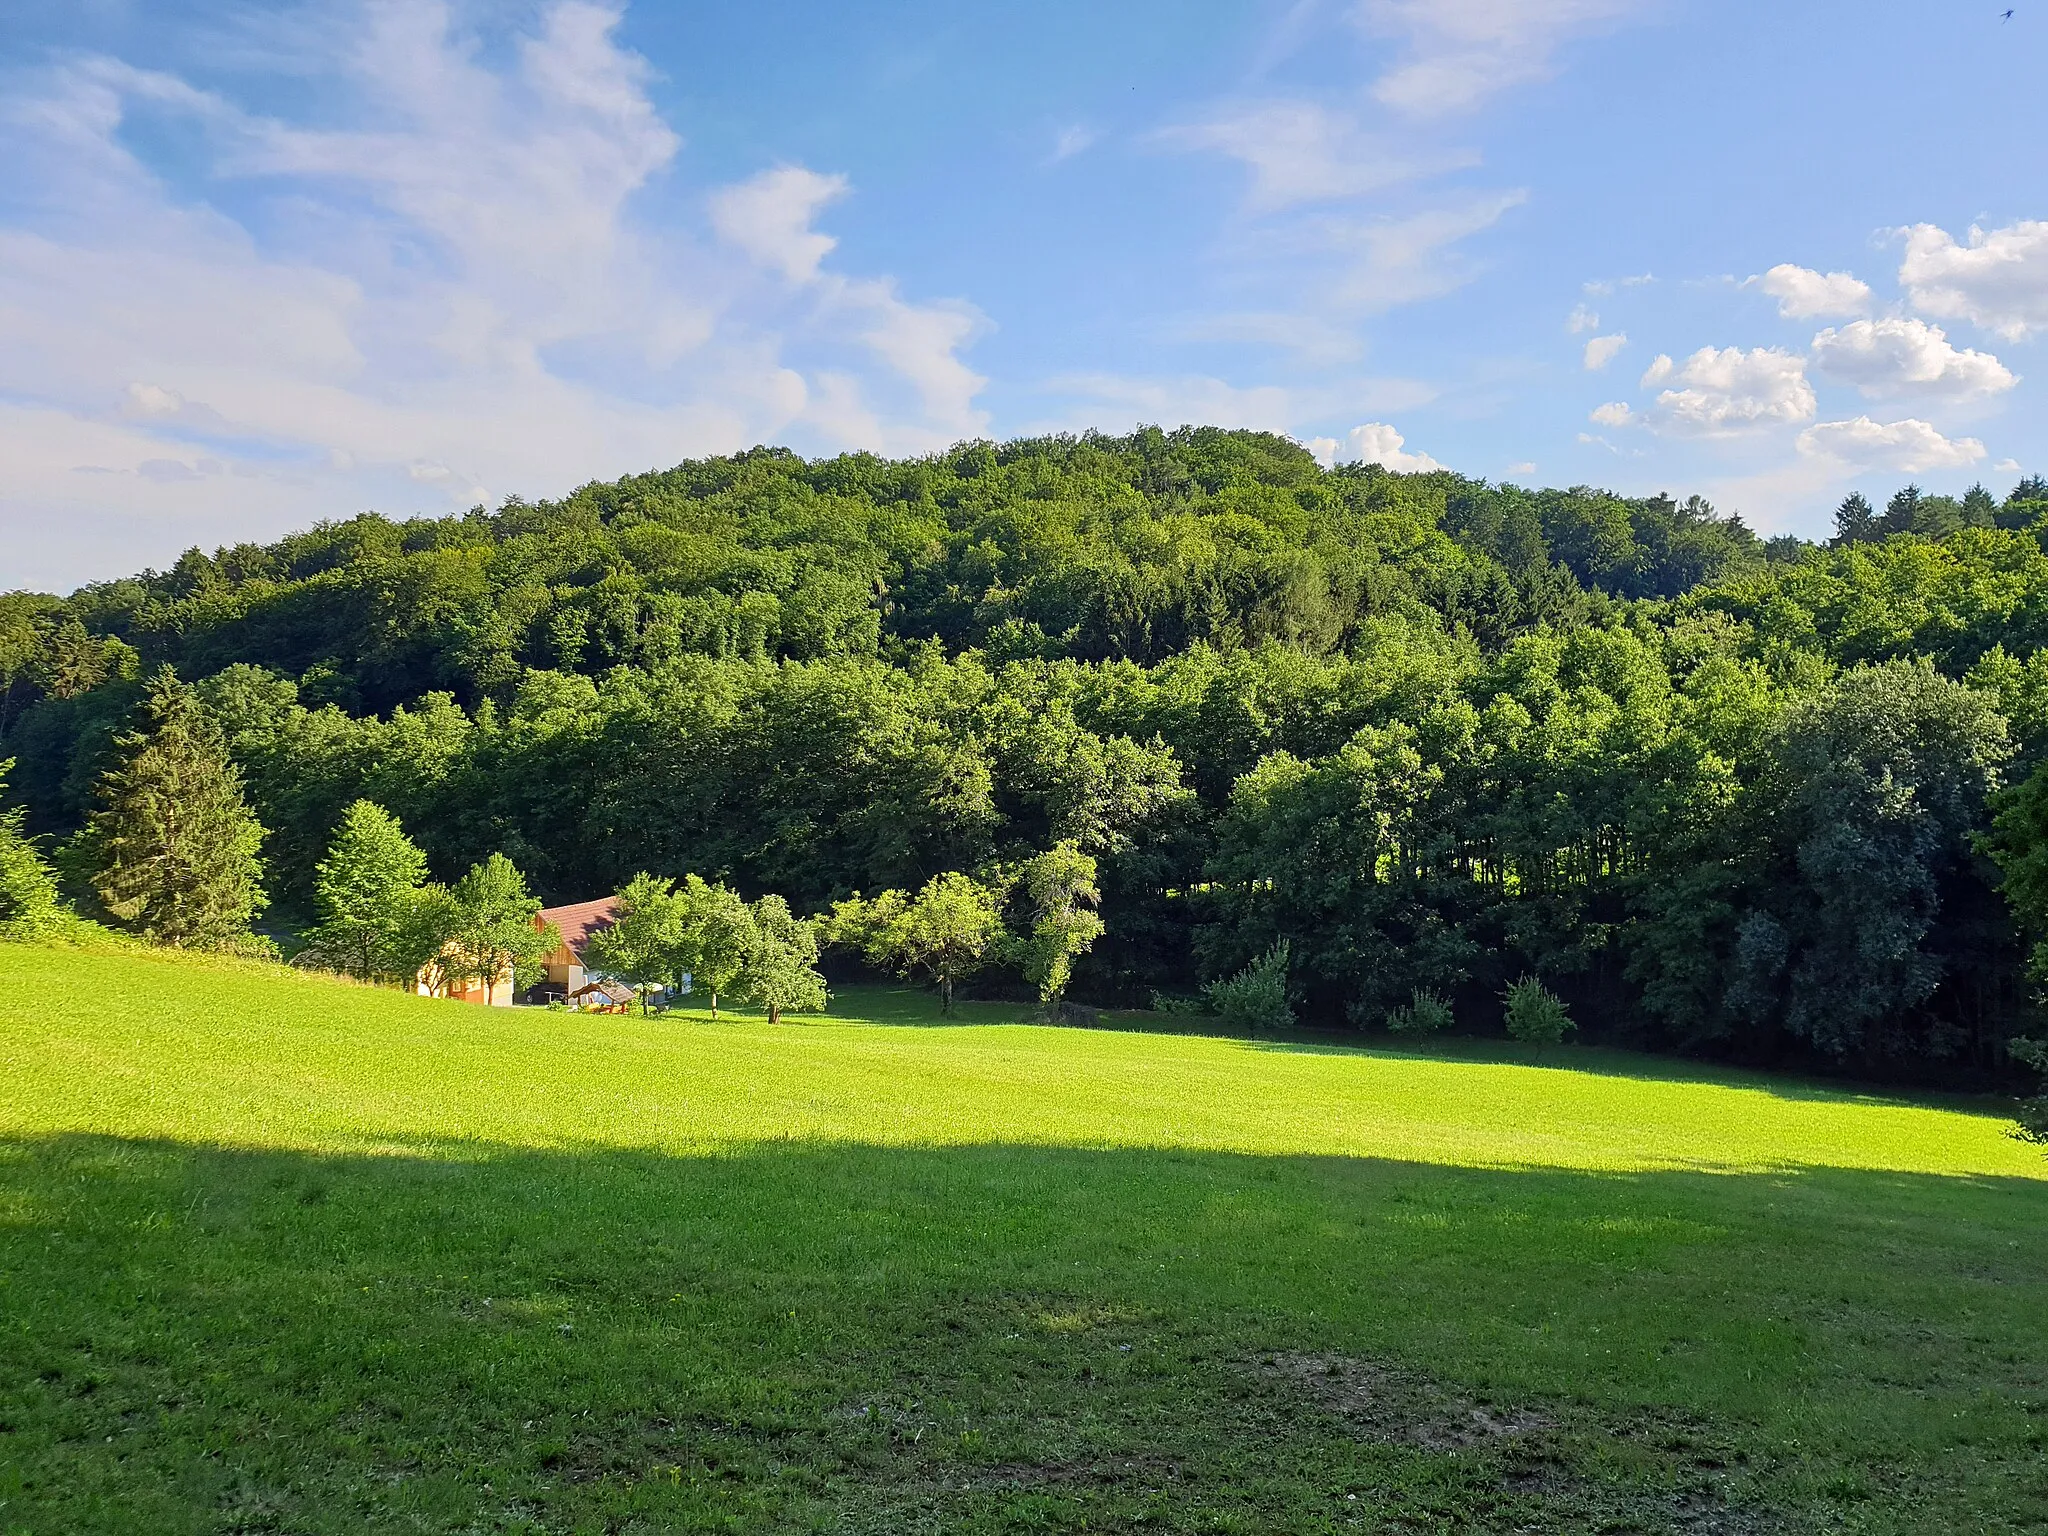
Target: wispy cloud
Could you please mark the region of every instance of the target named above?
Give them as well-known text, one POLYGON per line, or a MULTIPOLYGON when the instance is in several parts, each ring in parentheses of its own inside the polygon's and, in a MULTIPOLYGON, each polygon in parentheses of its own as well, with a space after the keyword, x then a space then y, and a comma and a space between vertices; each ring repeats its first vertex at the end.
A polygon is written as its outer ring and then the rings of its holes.
POLYGON ((1642 11, 1642 0, 1361 0, 1356 12, 1360 24, 1371 34, 1404 44, 1404 58, 1373 83, 1373 95, 1392 110, 1418 117, 1438 117, 1475 110, 1506 89, 1552 75, 1558 49, 1571 38, 1604 29, 1642 11))
MULTIPOLYGON (((646 63, 616 42, 616 9, 572 0, 546 5, 532 30, 486 50, 442 4, 369 0, 293 31, 273 23, 266 41, 321 87, 317 127, 106 57, 74 57, 18 81, 0 117, 0 191, 14 211, 0 231, 0 455, 9 525, 119 528, 129 566, 200 536, 250 536, 372 504, 402 511, 505 493, 555 493, 583 480, 782 436, 897 451, 928 448, 984 430, 979 379, 960 355, 986 322, 966 303, 914 301, 890 278, 834 270, 835 241, 816 224, 847 182, 800 166, 783 166, 706 198, 707 239, 645 221, 641 194, 676 171, 683 146, 649 99, 646 63), (143 105, 190 125, 200 163, 160 171, 126 131, 143 105), (111 470, 136 486, 118 523, 76 469, 111 470)), ((53 571, 75 557, 44 536, 53 571)))
POLYGON ((1268 102, 1225 104, 1201 119, 1160 129, 1153 141, 1168 148, 1219 153, 1240 161, 1252 171, 1249 205, 1256 212, 1271 212, 1304 203, 1349 200, 1479 162, 1476 152, 1463 148, 1418 146, 1368 132, 1351 113, 1310 101, 1278 100, 1268 102))

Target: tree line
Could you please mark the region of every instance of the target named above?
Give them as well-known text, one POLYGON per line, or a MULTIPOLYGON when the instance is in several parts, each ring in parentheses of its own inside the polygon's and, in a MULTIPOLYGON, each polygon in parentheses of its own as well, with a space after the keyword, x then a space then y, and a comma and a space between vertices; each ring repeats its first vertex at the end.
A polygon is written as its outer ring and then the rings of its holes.
POLYGON ((2015 1071, 2008 1040, 2037 1033, 2029 957, 2048 910, 2016 876, 2048 830, 2022 813, 2048 750, 2048 486, 1846 502, 1827 546, 1764 539, 1700 501, 1514 487, 1353 466, 1326 472, 1293 443, 1263 434, 1191 429, 973 445, 909 462, 754 451, 464 517, 396 523, 369 516, 54 597, 0 599, 0 732, 31 836, 77 840, 164 665, 212 724, 263 828, 268 929, 294 943, 319 920, 315 872, 356 801, 397 815, 444 878, 502 855, 554 902, 640 887, 655 910, 701 883, 817 918, 820 943, 924 976, 900 918, 927 896, 962 931, 994 912, 980 960, 942 984, 1038 992, 1046 975, 1092 1002, 1219 1007, 1249 987, 1307 1023, 1489 1030, 1558 1014, 1598 1041, 1930 1080, 1989 1080, 2015 1071), (1087 859, 1089 899, 1039 901, 1028 871, 1087 859), (1101 930, 1060 955, 1057 931, 1101 930))

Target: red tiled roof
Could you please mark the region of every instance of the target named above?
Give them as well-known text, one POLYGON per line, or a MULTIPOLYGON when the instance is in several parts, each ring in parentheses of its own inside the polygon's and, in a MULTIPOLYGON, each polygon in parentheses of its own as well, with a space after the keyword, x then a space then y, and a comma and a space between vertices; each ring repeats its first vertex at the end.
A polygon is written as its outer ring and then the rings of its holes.
POLYGON ((583 948, 591 934, 610 925, 614 919, 617 901, 616 896, 608 896, 585 902, 542 910, 537 916, 536 924, 552 923, 560 932, 566 946, 580 957, 583 948))

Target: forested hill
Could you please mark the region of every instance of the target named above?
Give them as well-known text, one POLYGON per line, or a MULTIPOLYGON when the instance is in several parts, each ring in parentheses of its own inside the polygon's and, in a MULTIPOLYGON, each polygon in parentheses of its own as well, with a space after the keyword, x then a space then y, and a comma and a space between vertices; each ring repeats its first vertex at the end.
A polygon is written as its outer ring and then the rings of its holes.
POLYGON ((815 908, 839 895, 1011 862, 1071 836, 1101 860, 1107 935, 1077 973, 1078 995, 1119 1000, 1190 988, 1286 938, 1304 1011, 1374 1026, 1418 987, 1452 996, 1469 1028, 1494 1027, 1504 982, 1540 973, 1594 1035, 1761 1057, 1805 1054, 1880 1070, 1997 1070, 2005 1037, 2027 1026, 2022 935, 1972 840, 2048 745, 2047 488, 1845 504, 1833 547, 1764 540, 1699 501, 1501 487, 1452 475, 1321 468, 1298 444, 1264 434, 1191 429, 963 446, 927 460, 803 459, 768 448, 439 521, 360 518, 56 597, 0 598, 0 755, 40 831, 76 828, 147 669, 169 662, 221 717, 264 825, 275 916, 290 922, 341 809, 362 794, 397 812, 445 874, 503 848, 552 900, 608 892, 637 870, 702 873, 815 908))
POLYGON ((333 702, 380 711, 440 688, 466 703, 504 694, 529 667, 597 675, 616 665, 652 666, 682 654, 810 661, 936 637, 950 653, 1158 662, 1197 643, 1252 645, 1271 640, 1320 654, 1350 650, 1377 615, 1437 616, 1490 646, 1535 623, 1572 624, 1608 614, 1602 597, 1670 596, 1766 557, 1760 540, 1698 502, 1630 501, 1590 490, 1528 493, 1444 474, 1404 477, 1356 466, 1325 473, 1301 446, 1277 436, 1213 430, 968 445, 940 458, 890 462, 862 454, 811 463, 771 448, 584 488, 562 501, 397 524, 372 514, 264 546, 190 552, 169 571, 86 588, 68 606, 87 632, 119 638, 196 676, 242 660, 301 678, 315 670, 333 702))

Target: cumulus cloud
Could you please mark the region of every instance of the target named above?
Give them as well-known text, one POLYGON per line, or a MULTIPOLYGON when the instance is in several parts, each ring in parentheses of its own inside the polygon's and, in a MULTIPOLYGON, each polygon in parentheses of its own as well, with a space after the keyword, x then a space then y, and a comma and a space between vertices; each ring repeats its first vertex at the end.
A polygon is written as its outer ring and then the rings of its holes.
POLYGON ((1795 319, 1857 315, 1866 313, 1872 296, 1868 284, 1845 272, 1822 272, 1784 262, 1746 280, 1743 286, 1752 286, 1777 299, 1780 316, 1795 319))
POLYGON ((1660 355, 1643 377, 1646 385, 1667 380, 1673 386, 1659 393, 1651 417, 1659 430, 1706 436, 1724 436, 1758 428, 1809 420, 1816 414, 1817 400, 1804 371, 1805 359, 1781 349, 1706 348, 1697 351, 1675 368, 1668 357, 1660 355))
POLYGON ((1814 362, 1826 375, 1857 387, 1865 396, 1876 398, 1911 392, 1962 397, 1995 394, 2012 388, 2019 379, 1994 356, 1978 351, 1953 347, 1941 328, 1913 318, 1889 317, 1821 330, 1813 339, 1814 362))
POLYGON ((1567 320, 1566 327, 1569 334, 1579 334, 1589 331, 1597 331, 1602 323, 1599 314, 1582 303, 1575 306, 1567 320))
POLYGON ((1624 332, 1590 338, 1583 349, 1583 365, 1587 370, 1596 371, 1603 370, 1627 344, 1627 337, 1624 332))
POLYGON ((1413 116, 1437 116, 1474 109, 1508 87, 1550 76, 1556 51, 1568 38, 1618 22, 1641 9, 1640 0, 1364 0, 1357 10, 1362 25, 1374 35, 1394 38, 1405 44, 1405 58, 1375 82, 1372 94, 1386 106, 1413 116))
POLYGON ((1596 424, 1612 428, 1618 428, 1630 424, 1635 418, 1631 407, 1625 402, 1608 402, 1594 408, 1588 418, 1596 424))
POLYGON ((1833 460, 1850 466, 1911 474, 1965 467, 1985 457, 1985 446, 1975 438, 1949 439, 1927 421, 1911 418, 1882 424, 1865 415, 1851 419, 1819 423, 1805 429, 1796 440, 1799 451, 1806 456, 1833 460))
POLYGON ((797 166, 786 166, 761 173, 748 181, 716 191, 709 200, 710 220, 719 235, 793 283, 806 283, 816 278, 822 262, 838 241, 811 228, 815 218, 828 205, 844 196, 849 186, 844 175, 825 175, 797 166))
POLYGON ((107 58, 75 55, 13 78, 0 129, 0 529, 37 526, 35 579, 52 583, 164 559, 195 538, 263 537, 321 515, 437 509, 511 491, 551 495, 584 480, 786 435, 814 445, 917 451, 980 432, 979 381, 959 355, 983 322, 967 304, 917 302, 885 276, 835 273, 815 218, 845 184, 801 167, 784 167, 710 196, 713 244, 643 222, 641 192, 676 163, 682 145, 647 96, 647 65, 615 40, 616 9, 569 0, 544 5, 529 34, 483 40, 462 31, 445 5, 364 3, 274 24, 270 39, 321 110, 314 125, 107 58), (132 120, 141 107, 180 120, 177 163, 151 163, 132 120), (118 499, 74 472, 81 467, 127 477, 118 499))
POLYGON ((1935 225, 1923 223, 1907 228, 1899 279, 1913 307, 1937 318, 1967 320, 2006 339, 2017 341, 2048 325, 2048 221, 2023 221, 1989 232, 1972 225, 1966 246, 1935 225))
POLYGON ((1376 463, 1390 471, 1401 473, 1425 473, 1441 471, 1446 467, 1426 453, 1406 451, 1402 433, 1386 423, 1366 423, 1351 429, 1342 439, 1314 438, 1308 445, 1326 465, 1334 463, 1376 463))
MULTIPOLYGON (((1434 387, 1411 379, 1356 377, 1315 384, 1238 385, 1210 375, 1150 376, 1094 372, 1057 376, 1047 381, 1046 389, 1072 402, 1069 413, 1028 423, 1027 433, 1117 427, 1146 423, 1168 425, 1200 423, 1295 434, 1300 424, 1355 410, 1406 410, 1428 403, 1438 394, 1434 387)), ((1308 443, 1327 442, 1334 452, 1337 439, 1308 439, 1308 443)))

